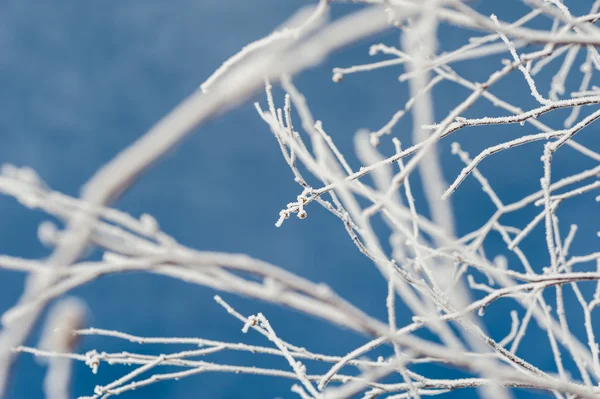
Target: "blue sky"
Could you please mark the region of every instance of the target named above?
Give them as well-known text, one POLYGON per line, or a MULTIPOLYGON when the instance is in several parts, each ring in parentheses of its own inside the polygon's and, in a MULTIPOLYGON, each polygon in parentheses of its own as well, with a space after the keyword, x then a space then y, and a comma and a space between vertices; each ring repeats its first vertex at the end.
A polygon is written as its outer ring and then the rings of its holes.
MULTIPOLYGON (((52 188, 74 196, 94 171, 138 137, 191 92, 227 58, 250 41, 267 34, 306 1, 174 0, 167 2, 149 0, 107 1, 95 4, 66 0, 31 5, 27 2, 7 0, 0 5, 0 161, 33 167, 52 188)), ((385 317, 385 283, 370 263, 357 250, 338 221, 314 205, 306 220, 291 219, 279 229, 273 227, 279 211, 299 193, 270 133, 249 103, 203 126, 156 165, 114 205, 136 216, 148 212, 158 219, 163 229, 184 244, 199 249, 248 253, 316 281, 324 281, 361 308, 378 317, 385 317)), ((140 335, 189 336, 267 344, 259 337, 241 334, 241 325, 214 303, 212 290, 150 275, 130 274, 103 278, 73 292, 88 302, 91 325, 140 335)), ((370 44, 381 41, 395 46, 398 35, 389 31, 330 57, 323 66, 306 72, 296 79, 315 115, 356 166, 351 139, 358 128, 378 129, 407 99, 406 83, 397 82, 398 69, 348 77, 338 86, 331 81, 331 68, 364 62, 370 44)), ((289 391, 292 381, 224 374, 195 376, 178 382, 169 381, 127 394, 127 398, 183 398, 294 397, 289 391)), ((344 354, 365 339, 284 309, 230 295, 223 296, 243 314, 263 312, 282 337, 300 346, 332 354, 344 354)), ((542 163, 528 151, 542 151, 539 145, 501 155, 481 167, 507 202, 538 189, 542 163)), ((0 253, 39 259, 49 254, 37 241, 37 224, 47 216, 24 209, 11 198, 0 197, 0 253)), ((453 198, 460 234, 482 225, 494 209, 476 184, 469 179, 453 198)), ((8 397, 12 399, 41 397, 42 368, 28 356, 22 356, 8 397)), ((574 252, 599 247, 589 215, 591 202, 574 203, 562 217, 580 224, 582 236, 593 237, 577 242, 574 252)), ((75 370, 74 395, 90 394, 93 386, 115 380, 125 369, 103 366, 96 377, 81 363, 75 370)), ((474 128, 459 132, 455 138, 473 153, 512 134, 510 130, 474 128)), ((23 275, 0 270, 0 311, 12 305, 22 289, 23 275)), ((435 94, 436 117, 440 117, 467 92, 444 83, 435 94)), ((535 101, 523 95, 521 76, 515 75, 493 92, 531 107, 535 101)), ((91 338, 83 340, 81 350, 134 351, 140 347, 120 341, 91 338)), ((463 167, 449 152, 450 139, 439 145, 447 181, 463 167)), ((476 70, 469 64, 456 65, 460 73, 480 74, 482 79, 499 66, 497 57, 483 60, 476 70)), ((466 42, 469 34, 443 27, 441 45, 450 49, 466 42)), ((567 152, 556 160, 557 175, 586 168, 567 152)), ((220 358, 231 363, 269 365, 271 360, 230 353, 220 358)), ((544 240, 523 243, 536 261, 544 263, 544 240)), ((517 18, 525 8, 517 1, 495 13, 508 20, 517 18)), ((487 318, 492 334, 502 337, 509 329, 506 319, 487 318)), ((524 349, 540 367, 552 365, 548 352, 524 349)), ((581 133, 581 141, 598 147, 597 127, 581 133)), ((410 140, 410 122, 398 126, 397 136, 410 140)), ((475 114, 498 112, 484 103, 471 110, 475 114)), ((349 5, 336 5, 334 16, 356 8, 349 5)), ((492 2, 480 1, 478 7, 492 9, 492 2)), ((424 199, 416 182, 417 201, 424 199)), ((521 214, 524 226, 531 214, 521 214)), ((491 243, 490 253, 501 248, 491 243)), ((159 347, 147 347, 148 351, 165 350, 159 347)))

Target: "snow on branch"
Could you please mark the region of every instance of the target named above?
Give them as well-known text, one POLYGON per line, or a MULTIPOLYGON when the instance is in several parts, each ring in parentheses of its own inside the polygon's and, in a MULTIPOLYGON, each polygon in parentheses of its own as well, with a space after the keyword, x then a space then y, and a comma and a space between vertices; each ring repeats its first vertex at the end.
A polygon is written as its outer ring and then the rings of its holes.
POLYGON ((461 0, 352 0, 365 6, 339 19, 326 20, 330 10, 344 0, 324 0, 298 14, 266 37, 252 42, 223 63, 200 87, 144 135, 113 158, 85 184, 79 199, 52 190, 31 168, 3 165, 0 175, 0 193, 11 196, 30 209, 40 210, 65 223, 63 231, 48 221, 39 225, 38 239, 54 251, 47 261, 0 256, 0 268, 27 274, 28 282, 21 298, 0 317, 0 397, 4 394, 17 355, 25 353, 47 360, 49 368, 45 385, 48 399, 67 397, 71 361, 82 361, 96 374, 115 364, 128 365, 130 370, 110 383, 90 388, 90 399, 106 398, 164 381, 210 373, 240 373, 292 380, 290 390, 301 398, 346 398, 360 393, 365 398, 418 398, 471 388, 481 397, 510 398, 514 388, 541 390, 558 398, 600 398, 600 353, 592 313, 600 304, 600 251, 598 247, 576 252, 572 244, 582 236, 565 209, 582 197, 597 208, 600 188, 600 149, 575 140, 595 133, 590 127, 599 119, 600 89, 595 85, 600 67, 599 0, 592 3, 586 15, 573 15, 566 0, 525 0, 530 10, 513 22, 482 14, 461 0), (346 232, 361 256, 386 283, 385 322, 369 315, 323 283, 312 282, 285 269, 247 255, 205 251, 180 244, 150 215, 132 216, 110 205, 165 153, 199 125, 258 94, 264 87, 264 98, 254 105, 298 188, 287 204, 267 215, 279 229, 290 223, 311 223, 314 206, 322 206, 346 232), (57 303, 38 348, 23 346, 41 312, 52 301, 85 284, 109 274, 145 271, 231 294, 231 301, 216 295, 215 302, 240 322, 241 331, 266 337, 260 345, 200 338, 145 337, 99 328, 83 328, 84 305, 74 300, 57 303), (294 83, 294 75, 321 63, 331 52, 386 30, 399 34, 399 43, 372 43, 366 63, 335 67, 331 79, 339 85, 390 68, 398 72, 392 85, 406 86, 406 100, 377 127, 357 130, 354 142, 360 165, 355 165, 331 131, 326 109, 311 110, 311 102, 294 83), (366 342, 345 354, 317 353, 287 341, 278 326, 295 320, 266 319, 257 302, 242 303, 257 310, 247 317, 228 303, 258 300, 282 306, 363 335, 366 342), (486 166, 503 167, 498 159, 524 145, 536 161, 539 179, 522 198, 510 200, 486 166), (75 343, 89 336, 138 343, 138 352, 76 351, 75 343), (475 207, 485 200, 494 211, 474 229, 457 237, 461 224, 454 213, 458 206, 475 207), (439 48, 437 28, 445 24, 469 32, 470 40, 455 49, 439 48), (270 357, 273 367, 224 363, 219 354, 237 351, 270 357), (536 364, 521 347, 535 333, 536 344, 552 355, 552 366, 536 364), (454 69, 457 63, 480 69, 483 56, 497 60, 482 82, 454 69), (516 74, 523 103, 503 98, 496 89, 516 74), (460 88, 451 109, 437 109, 440 86, 460 88), (495 312, 501 301, 510 311, 493 315, 507 326, 501 334, 488 331, 486 313, 495 312), (535 236, 544 246, 545 261, 532 261, 523 244, 535 236), (427 365, 459 369, 467 376, 447 379, 433 378, 427 365), (492 144, 468 153, 469 129, 490 137, 492 144), (101 260, 82 261, 82 253, 90 244, 104 253, 101 260), (188 348, 151 354, 147 344, 183 345, 188 348), (564 296, 573 294, 583 318, 572 318, 564 296), (440 143, 452 139, 451 162, 442 164, 440 143), (480 197, 459 197, 467 182, 480 186, 480 197), (555 160, 566 152, 576 161, 565 171, 555 160), (480 103, 497 107, 502 116, 479 114, 480 103), (492 256, 487 252, 491 240, 501 243, 503 252, 492 256), (564 115, 559 126, 545 120, 546 115, 564 115), (411 118, 412 136, 404 134, 401 122, 411 118), (372 351, 383 346, 388 354, 374 359, 372 351), (575 87, 571 87, 576 68, 583 74, 575 87), (374 217, 380 217, 387 229, 374 228, 374 217), (286 95, 278 97, 272 87, 279 84, 286 95), (594 293, 581 287, 594 284, 594 293), (499 135, 500 127, 513 135, 499 135))

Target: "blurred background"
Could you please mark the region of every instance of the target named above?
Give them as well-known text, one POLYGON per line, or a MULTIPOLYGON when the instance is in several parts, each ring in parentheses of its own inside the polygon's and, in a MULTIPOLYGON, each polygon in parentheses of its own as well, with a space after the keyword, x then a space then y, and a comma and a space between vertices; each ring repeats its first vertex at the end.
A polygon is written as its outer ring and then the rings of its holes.
MULTIPOLYGON (((101 166, 138 137, 194 90, 225 60, 250 41, 266 35, 308 1, 302 0, 170 0, 107 0, 100 3, 65 0, 34 2, 5 0, 0 3, 0 162, 33 167, 52 189, 77 197, 81 185, 101 166)), ((279 212, 301 192, 279 153, 278 145, 250 102, 201 127, 157 164, 113 206, 137 216, 144 212, 156 216, 163 230, 194 249, 247 253, 315 281, 324 281, 363 310, 384 320, 386 284, 369 260, 360 254, 338 220, 315 205, 309 208, 307 220, 289 219, 279 229, 274 226, 279 212)), ((88 325, 146 336, 195 337, 269 345, 262 336, 241 333, 241 325, 213 301, 213 290, 147 274, 133 273, 104 277, 71 293, 88 303, 88 325)), ((315 115, 356 169, 359 165, 354 153, 353 138, 358 128, 379 129, 407 100, 407 84, 396 79, 403 70, 402 66, 346 77, 341 84, 332 83, 331 69, 369 62, 368 47, 377 42, 398 46, 398 31, 389 31, 330 56, 325 63, 294 78, 315 115)), ((293 397, 290 380, 230 374, 204 374, 176 381, 163 382, 123 395, 127 398, 260 398, 293 397)), ((221 296, 243 314, 264 313, 282 339, 318 352, 341 356, 364 342, 365 338, 288 310, 226 294, 221 296)), ((542 144, 535 144, 497 155, 480 166, 503 201, 509 203, 540 188, 542 144)), ((24 208, 11 198, 0 197, 0 254, 43 259, 50 252, 37 241, 37 225, 50 217, 24 208)), ((506 126, 466 129, 439 144, 446 179, 451 182, 463 165, 449 152, 450 142, 457 141, 474 156, 489 145, 534 132, 532 127, 506 126)), ((571 222, 581 227, 571 253, 584 254, 598 250, 597 207, 591 197, 574 199, 560 213, 565 235, 571 222)), ((474 179, 467 179, 452 199, 460 235, 480 227, 495 209, 474 179)), ((44 369, 30 355, 21 355, 7 398, 41 398, 44 369)), ((102 364, 96 376, 82 363, 75 365, 73 397, 92 394, 93 387, 115 380, 129 369, 102 364)), ((533 324, 519 354, 544 370, 555 370, 546 335, 533 324)), ((88 350, 157 353, 169 349, 161 346, 142 346, 118 340, 90 337, 81 340, 80 353, 88 350)), ((492 306, 484 317, 492 337, 501 339, 510 329, 508 310, 516 308, 522 317, 524 311, 508 298, 492 306)), ((491 91, 526 109, 535 106, 521 75, 515 74, 491 91)), ((495 2, 490 0, 470 2, 481 11, 512 22, 529 10, 520 1, 495 2)), ((0 270, 0 313, 13 305, 21 293, 25 275, 0 270)), ((469 93, 455 85, 441 84, 434 92, 436 118, 441 118, 469 93)), ((499 56, 454 65, 458 72, 481 82, 501 65, 499 56)), ((591 167, 570 149, 563 149, 555 159, 553 179, 591 167)), ((522 244, 532 264, 540 267, 548 263, 543 231, 540 227, 522 244)), ((286 367, 284 360, 231 352, 218 358, 231 364, 286 367)), ((440 48, 448 51, 465 43, 473 33, 444 26, 440 30, 440 48)), ((597 124, 578 134, 578 140, 598 152, 600 141, 597 124)), ((481 101, 465 116, 504 115, 501 111, 481 101)), ((412 133, 409 117, 392 132, 408 145, 412 133)), ((523 228, 538 211, 522 211, 507 222, 523 228)), ((544 121, 559 130, 567 113, 561 111, 545 117, 544 121)), ((547 93, 549 79, 560 65, 560 61, 549 66, 551 72, 540 75, 540 91, 547 93)), ((357 9, 357 5, 333 4, 332 19, 357 9)), ((412 179, 419 211, 428 214, 418 180, 412 179)), ((496 236, 486 246, 490 258, 506 249, 496 236)), ((564 298, 573 311, 572 326, 582 322, 571 291, 564 298)), ((457 375, 455 371, 431 367, 429 376, 448 377, 457 375)), ((384 137, 380 149, 389 155, 393 152, 390 137, 384 137)), ((575 15, 590 5, 576 0, 570 10, 575 15)), ((582 74, 574 67, 571 90, 577 88, 582 74)), ((460 391, 447 397, 474 397, 476 391, 460 391)), ((398 323, 408 323, 411 315, 400 313, 398 323)), ((536 397, 536 393, 521 390, 519 397, 536 397)), ((27 344, 36 345, 40 335, 38 330, 27 344)), ((541 19, 539 25, 547 28, 552 21, 541 19)), ((276 90, 277 101, 282 104, 282 91, 276 90)), ((266 103, 263 94, 254 99, 266 103)))

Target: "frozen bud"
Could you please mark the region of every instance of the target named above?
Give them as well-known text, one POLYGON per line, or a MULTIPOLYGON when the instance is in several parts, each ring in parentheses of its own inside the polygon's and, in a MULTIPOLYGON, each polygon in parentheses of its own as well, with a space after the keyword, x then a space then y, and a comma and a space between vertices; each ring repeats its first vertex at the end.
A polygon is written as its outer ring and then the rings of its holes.
POLYGON ((378 147, 380 143, 380 140, 378 135, 374 133, 371 133, 369 136, 369 141, 372 147, 378 147))
POLYGON ((277 222, 275 224, 276 227, 280 227, 283 223, 284 220, 289 218, 289 212, 285 210, 281 210, 279 213, 279 218, 277 222))
POLYGON ((250 315, 252 316, 249 316, 245 324, 242 329, 243 334, 244 333, 247 333, 250 328, 251 327, 256 326, 258 322, 258 317, 254 315, 250 315))
POLYGON ((85 355, 85 364, 91 368, 93 373, 93 374, 97 374, 98 369, 100 362, 99 355, 96 350, 91 350, 93 351, 88 351, 85 355))
POLYGON ((159 230, 159 226, 157 220, 152 216, 148 214, 145 213, 140 216, 140 222, 145 233, 151 236, 156 234, 159 230))
POLYGON ((451 145, 451 150, 452 154, 456 155, 460 150, 461 148, 459 143, 457 142, 453 142, 451 145))
POLYGON ((497 255, 494 259, 493 261, 496 266, 500 269, 502 270, 506 270, 508 266, 508 261, 506 257, 502 255, 497 255))
POLYGON ((39 241, 44 245, 48 247, 54 247, 57 243, 59 239, 60 233, 54 223, 50 221, 44 221, 39 224, 37 233, 39 241))
POLYGON ((584 73, 589 73, 591 70, 591 65, 586 63, 583 63, 580 68, 580 71, 584 73))
POLYGON ((330 287, 327 284, 323 283, 318 283, 317 286, 316 294, 321 297, 329 297, 332 295, 332 291, 330 287))

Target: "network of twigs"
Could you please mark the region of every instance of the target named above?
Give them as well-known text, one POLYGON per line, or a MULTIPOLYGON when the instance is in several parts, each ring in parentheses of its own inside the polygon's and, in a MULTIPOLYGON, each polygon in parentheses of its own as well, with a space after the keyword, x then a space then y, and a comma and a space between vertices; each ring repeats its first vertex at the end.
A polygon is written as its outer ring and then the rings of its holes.
POLYGON ((593 329, 592 312, 600 303, 600 250, 573 256, 570 251, 578 226, 557 218, 561 208, 575 197, 594 194, 600 187, 600 153, 576 141, 576 135, 600 117, 600 89, 591 83, 600 68, 599 0, 592 3, 586 15, 573 16, 562 0, 524 0, 531 10, 513 23, 482 15, 460 0, 355 0, 366 7, 330 22, 326 14, 338 1, 322 1, 312 9, 299 12, 281 29, 248 45, 228 60, 192 95, 141 138, 96 173, 84 187, 80 198, 72 198, 50 190, 31 169, 5 165, 0 176, 0 192, 17 198, 26 207, 40 209, 66 222, 63 231, 46 221, 39 227, 40 240, 55 247, 51 257, 43 261, 0 256, 0 267, 29 274, 23 297, 3 315, 0 339, 0 395, 5 388, 15 357, 24 352, 47 358, 48 370, 45 387, 48 398, 59 399, 67 392, 71 360, 83 361, 95 372, 111 364, 133 365, 133 370, 107 385, 95 387, 89 398, 105 398, 158 382, 209 372, 249 373, 296 380, 291 390, 302 398, 344 398, 360 394, 365 398, 417 398, 473 387, 482 397, 509 398, 513 387, 544 390, 558 398, 600 398, 600 351, 593 329), (291 217, 306 218, 317 203, 339 219, 357 248, 388 282, 387 321, 381 321, 361 311, 325 285, 313 283, 284 269, 246 255, 208 252, 187 248, 162 231, 153 216, 133 217, 108 206, 154 161, 210 117, 246 100, 265 87, 267 104, 255 104, 258 114, 272 133, 299 187, 299 195, 279 212, 278 227, 291 217), (244 331, 265 336, 265 346, 191 338, 150 338, 94 328, 82 329, 83 308, 77 300, 59 301, 48 319, 45 337, 39 348, 21 347, 44 307, 72 289, 104 275, 134 270, 154 273, 285 306, 366 335, 368 342, 343 356, 311 352, 281 338, 263 314, 242 315, 218 296, 214 299, 239 322, 244 331), (292 76, 317 63, 333 51, 384 30, 398 30, 401 45, 372 44, 369 55, 383 60, 333 70, 333 81, 341 84, 345 75, 404 65, 400 80, 408 82, 409 100, 380 129, 356 135, 357 156, 365 166, 353 168, 336 146, 320 121, 314 120, 306 100, 293 83, 292 76), (541 142, 540 185, 518 201, 505 203, 478 167, 494 155, 533 142, 541 142), (507 125, 532 126, 536 132, 490 146, 473 157, 454 142, 451 150, 465 167, 450 185, 444 182, 436 149, 437 142, 468 126, 507 125), (450 198, 466 179, 476 179, 497 211, 476 230, 457 238, 450 198), (107 336, 140 343, 189 344, 189 350, 165 354, 87 352, 74 354, 77 335, 107 336), (519 354, 520 344, 533 323, 547 333, 546 347, 554 353, 555 369, 542 370, 519 354), (491 303, 508 297, 515 307, 508 322, 512 325, 509 335, 497 339, 487 334, 481 314, 491 303), (289 367, 283 369, 223 364, 209 357, 222 351, 242 351, 286 358, 289 367), (470 93, 440 121, 433 120, 433 89, 442 82, 458 85, 470 93), (517 73, 538 105, 526 110, 494 94, 494 85, 517 73), (452 63, 476 63, 483 57, 502 54, 507 58, 481 83, 455 72, 452 63), (553 178, 553 158, 558 151, 570 151, 597 165, 560 179, 553 178), (439 23, 478 32, 460 48, 438 52, 436 36, 439 23), (549 264, 531 264, 519 245, 539 225, 543 226, 549 264), (585 343, 570 329, 562 291, 572 289, 584 315, 585 343), (466 371, 472 378, 433 379, 413 370, 420 364, 441 364, 466 371), (469 118, 463 116, 476 102, 490 102, 506 116, 469 118), (413 116, 412 145, 403 149, 394 129, 404 116, 413 116), (502 238, 508 257, 488 258, 483 246, 492 234, 502 238), (515 227, 507 224, 504 217, 527 208, 537 209, 537 216, 515 227), (563 126, 548 126, 538 117, 560 109, 571 110, 563 126), (83 250, 91 244, 105 251, 101 262, 81 262, 83 250), (412 313, 412 323, 398 325, 395 302, 402 301, 412 313), (413 177, 423 185, 426 203, 416 206, 410 183, 413 177), (565 83, 576 67, 583 73, 578 88, 568 92, 565 83), (559 65, 549 83, 536 81, 539 72, 548 69, 552 60, 559 65), (389 227, 389 237, 378 234, 370 222, 378 214, 389 227), (368 353, 381 345, 390 346, 390 357, 372 359, 368 353), (386 158, 378 150, 389 135, 395 154, 386 158), (586 298, 579 285, 590 282, 598 285, 592 297, 586 298), (315 362, 330 363, 329 371, 321 375, 310 371, 315 362), (286 93, 279 104, 271 89, 276 82, 286 93), (427 329, 437 338, 428 341, 415 333, 427 329), (548 20, 549 30, 533 28, 539 20, 548 20), (158 371, 165 366, 181 368, 174 372, 158 371), (385 252, 383 242, 391 244, 391 253, 385 252), (553 304, 543 294, 552 290, 553 304), (540 90, 549 85, 547 96, 540 90))

